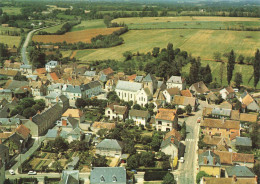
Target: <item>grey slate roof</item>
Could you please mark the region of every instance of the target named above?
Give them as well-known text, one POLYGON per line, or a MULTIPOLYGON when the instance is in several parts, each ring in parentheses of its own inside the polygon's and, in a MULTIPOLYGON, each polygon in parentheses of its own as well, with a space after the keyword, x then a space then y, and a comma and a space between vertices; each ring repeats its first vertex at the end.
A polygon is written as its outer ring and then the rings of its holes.
POLYGON ((167 83, 182 84, 182 80, 181 76, 172 76, 167 80, 167 83))
POLYGON ((14 90, 17 88, 23 87, 24 86, 28 86, 29 84, 29 82, 25 81, 18 81, 14 80, 8 85, 7 89, 14 90))
POLYGON ((53 66, 57 66, 58 64, 58 62, 56 61, 52 61, 54 60, 50 61, 47 63, 46 64, 46 65, 53 66))
POLYGON ((46 96, 45 97, 45 98, 50 99, 55 99, 62 93, 52 92, 46 96))
POLYGON ((79 86, 67 85, 67 87, 65 91, 65 92, 74 93, 81 93, 81 87, 79 86))
POLYGON ((236 137, 236 141, 235 142, 236 146, 247 146, 252 147, 252 142, 251 138, 247 137, 236 137))
POLYGON ((27 79, 31 79, 35 81, 37 80, 38 76, 39 75, 27 75, 26 77, 27 79))
POLYGON ((61 89, 62 89, 62 84, 58 83, 54 84, 52 84, 48 86, 48 90, 61 89))
POLYGON ((49 129, 46 135, 44 136, 47 138, 56 138, 57 136, 58 131, 55 129, 49 129))
POLYGON ((199 153, 198 160, 199 166, 203 165, 212 166, 221 166, 220 159, 220 157, 216 154, 211 151, 207 151, 205 152, 204 152, 200 154, 199 153), (204 164, 204 158, 207 158, 207 164, 204 164), (215 157, 215 165, 213 165, 213 157, 215 157))
POLYGON ((142 84, 140 83, 125 81, 119 80, 117 84, 115 89, 128 91, 132 91, 135 92, 141 89, 142 88, 142 84))
POLYGON ((4 150, 9 150, 9 148, 3 144, 0 144, 0 156, 1 154, 1 153, 5 153, 4 150))
POLYGON ((96 81, 93 81, 89 83, 84 85, 81 85, 81 90, 87 90, 98 87, 99 86, 101 86, 100 82, 96 81))
POLYGON ((12 125, 19 125, 20 123, 20 119, 18 118, 0 118, 0 125, 5 125, 7 126, 12 125))
POLYGON ((167 139, 163 140, 160 147, 162 148, 168 146, 170 144, 174 144, 178 149, 179 145, 179 142, 177 138, 171 136, 170 135, 167 139), (171 141, 173 137, 174 141, 174 143, 171 141))
POLYGON ((32 66, 30 65, 23 64, 19 67, 21 68, 26 69, 32 69, 32 66))
POLYGON ((107 80, 107 76, 102 74, 99 79, 101 82, 106 82, 107 80))
POLYGON ((126 184, 127 180, 126 179, 126 172, 125 168, 121 167, 93 167, 93 168, 90 175, 90 183, 93 184, 101 184, 99 183, 111 184, 115 183, 116 184, 126 184))
POLYGON ((229 109, 217 108, 213 108, 212 113, 212 115, 217 115, 226 116, 230 117, 231 115, 231 111, 233 110, 229 109))
POLYGON ((147 111, 141 110, 131 109, 129 112, 129 116, 136 117, 140 117, 147 118, 149 116, 149 112, 147 111))
POLYGON ((76 120, 76 119, 72 117, 68 117, 67 120, 69 121, 73 128, 74 129, 78 127, 78 120, 76 120))
POLYGON ((114 150, 122 150, 123 148, 123 143, 120 141, 118 141, 114 139, 105 139, 99 143, 96 147, 98 149, 114 150))
POLYGON ((136 82, 142 82, 143 78, 143 76, 136 76, 135 81, 136 82))
POLYGON ((155 80, 156 80, 156 79, 153 75, 149 73, 143 80, 143 82, 151 82, 155 80))
POLYGON ((72 160, 69 164, 68 162, 68 166, 73 167, 74 167, 78 164, 79 160, 79 157, 72 157, 72 160))
POLYGON ((79 184, 79 171, 77 170, 64 170, 62 173, 60 184, 79 184))
POLYGON ((90 77, 94 77, 96 75, 96 71, 87 71, 83 74, 86 76, 90 77))
POLYGON ((233 177, 233 175, 236 175, 238 177, 253 177, 251 178, 255 177, 255 175, 250 169, 245 166, 230 166, 232 167, 228 167, 225 169, 228 176, 229 177, 233 177))

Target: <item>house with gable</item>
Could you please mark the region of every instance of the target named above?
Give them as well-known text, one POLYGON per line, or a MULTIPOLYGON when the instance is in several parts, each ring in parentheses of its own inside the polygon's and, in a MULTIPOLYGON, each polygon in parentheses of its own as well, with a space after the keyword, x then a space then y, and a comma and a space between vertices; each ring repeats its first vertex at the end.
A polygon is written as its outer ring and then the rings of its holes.
POLYGON ((2 101, 4 99, 8 101, 9 102, 11 102, 13 97, 13 94, 11 90, 9 89, 4 89, 0 88, 0 100, 2 101))
POLYGON ((177 107, 176 108, 186 109, 184 108, 189 105, 192 107, 192 111, 196 111, 197 107, 197 99, 194 97, 190 97, 175 95, 172 103, 173 104, 177 107))
POLYGON ((63 125, 64 123, 64 127, 66 123, 68 126, 69 121, 68 123, 68 118, 72 120, 71 118, 75 119, 75 121, 76 119, 78 124, 79 122, 79 124, 85 121, 85 114, 79 109, 68 109, 62 114, 61 119, 63 125))
POLYGON ((104 69, 99 72, 99 76, 103 76, 102 75, 107 77, 108 78, 109 78, 114 75, 114 71, 109 67, 105 69, 104 69))
POLYGON ((150 102, 153 98, 151 91, 147 88, 143 88, 137 92, 136 99, 136 103, 143 107, 145 107, 145 105, 149 103, 149 100, 150 102))
POLYGON ((73 85, 69 85, 65 84, 64 86, 63 84, 62 90, 62 94, 68 97, 68 99, 74 101, 78 98, 82 98, 82 92, 81 87, 77 85, 78 86, 73 85))
POLYGON ((150 115, 148 111, 141 110, 131 109, 129 112, 129 119, 132 119, 135 123, 135 125, 141 125, 145 126, 147 122, 150 117, 150 115))
POLYGON ((89 98, 99 95, 102 91, 102 86, 100 82, 98 81, 93 81, 91 82, 80 86, 81 88, 83 98, 84 97, 89 98))
POLYGON ((254 178, 256 177, 255 173, 252 172, 248 167, 244 166, 241 166, 237 165, 235 166, 227 167, 225 170, 225 177, 227 178, 231 178, 235 175, 238 178, 254 178))
POLYGON ((260 108, 258 104, 253 97, 249 94, 247 94, 244 98, 243 97, 241 102, 243 107, 243 105, 244 105, 246 109, 250 111, 254 111, 259 112, 260 108))
POLYGON ((59 184, 78 184, 80 183, 79 174, 79 170, 63 170, 62 173, 61 178, 61 182, 60 180, 59 184))
POLYGON ((155 117, 156 124, 155 122, 156 130, 159 131, 171 131, 172 129, 177 127, 178 121, 178 116, 175 109, 168 109, 160 108, 157 113, 155 117))
POLYGON ((123 147, 124 147, 123 142, 119 141, 115 139, 105 139, 99 143, 96 147, 96 154, 102 155, 102 156, 119 157, 122 155, 123 147))
POLYGON ((142 89, 142 85, 141 83, 125 81, 119 80, 116 86, 115 91, 120 99, 129 102, 129 101, 133 101, 135 104, 137 100, 137 95, 139 91, 140 90, 142 89))
POLYGON ((202 94, 206 94, 210 91, 209 90, 206 85, 205 85, 203 81, 201 81, 196 83, 195 83, 190 86, 189 90, 192 92, 194 92, 194 94, 198 95, 202 94))
POLYGON ((127 184, 126 169, 123 167, 93 167, 90 174, 90 183, 93 184, 101 184, 99 183, 110 184, 114 183, 117 184, 127 184))
POLYGON ((153 75, 149 73, 145 78, 144 76, 143 83, 143 88, 148 88, 151 94, 154 94, 157 89, 158 85, 158 81, 157 80, 153 75))
POLYGON ((200 183, 201 184, 220 184, 218 183, 223 184, 234 184, 232 183, 239 184, 257 184, 257 178, 237 178, 235 175, 231 178, 224 178, 208 177, 202 177, 200 183))
POLYGON ((127 118, 128 114, 128 110, 127 106, 122 106, 114 104, 112 104, 108 105, 105 109, 105 116, 109 118, 109 120, 123 120, 123 121, 127 118))
POLYGON ((173 100, 175 95, 181 95, 180 89, 178 87, 174 87, 172 88, 168 88, 163 91, 163 93, 166 99, 166 102, 170 104, 173 100))
POLYGON ((29 87, 30 87, 32 91, 32 95, 35 96, 45 96, 47 93, 48 86, 48 82, 44 84, 43 83, 42 81, 30 81, 29 83, 29 87))
POLYGON ((234 89, 230 86, 227 87, 222 89, 219 91, 219 92, 221 96, 224 100, 233 99, 235 97, 235 93, 234 89))
POLYGON ((8 164, 10 159, 9 154, 9 148, 5 145, 1 143, 0 144, 0 151, 1 149, 0 154, 0 160, 4 162, 2 163, 4 163, 8 164))
POLYGON ((172 76, 167 80, 166 85, 167 85, 167 89, 170 88, 174 88, 176 87, 180 89, 178 90, 185 90, 186 86, 186 83, 184 79, 180 76, 172 76))
POLYGON ((56 68, 57 65, 58 67, 58 61, 52 61, 54 60, 50 61, 49 62, 45 64, 45 68, 47 72, 52 72, 52 69, 56 68))
POLYGON ((59 77, 56 72, 52 72, 47 74, 47 78, 50 82, 55 83, 53 82, 58 82, 60 78, 59 77))
POLYGON ((216 176, 220 177, 221 171, 221 164, 219 155, 209 150, 198 155, 198 157, 199 171, 203 171, 209 175, 216 176))

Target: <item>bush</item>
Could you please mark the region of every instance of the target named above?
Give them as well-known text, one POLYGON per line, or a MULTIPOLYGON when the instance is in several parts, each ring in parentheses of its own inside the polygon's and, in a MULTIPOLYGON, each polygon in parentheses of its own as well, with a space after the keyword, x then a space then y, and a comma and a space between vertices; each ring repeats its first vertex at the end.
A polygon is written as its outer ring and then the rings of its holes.
POLYGON ((166 175, 168 172, 169 171, 146 171, 144 175, 144 180, 147 181, 162 180, 163 180, 163 179, 166 175))

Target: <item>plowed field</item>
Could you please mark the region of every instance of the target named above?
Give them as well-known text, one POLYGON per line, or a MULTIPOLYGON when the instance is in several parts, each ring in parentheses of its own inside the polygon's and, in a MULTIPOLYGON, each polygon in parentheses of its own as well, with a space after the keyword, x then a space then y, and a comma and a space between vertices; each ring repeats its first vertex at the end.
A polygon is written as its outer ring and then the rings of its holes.
POLYGON ((84 30, 82 31, 68 32, 63 35, 37 35, 33 36, 32 40, 34 41, 46 43, 57 43, 66 41, 68 43, 74 43, 81 42, 90 43, 92 38, 97 36, 101 34, 102 35, 107 35, 111 34, 115 31, 119 30, 120 28, 120 27, 118 28, 113 28, 95 29, 84 30))

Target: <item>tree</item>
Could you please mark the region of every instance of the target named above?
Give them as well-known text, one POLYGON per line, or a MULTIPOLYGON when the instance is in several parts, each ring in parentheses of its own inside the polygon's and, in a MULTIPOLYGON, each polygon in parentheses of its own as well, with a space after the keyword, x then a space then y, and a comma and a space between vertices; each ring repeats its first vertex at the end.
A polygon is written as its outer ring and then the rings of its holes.
POLYGON ((72 141, 69 145, 69 148, 76 151, 86 151, 88 147, 87 148, 87 144, 83 141, 76 140, 72 141))
POLYGON ((228 56, 227 71, 227 79, 229 86, 233 75, 233 72, 235 64, 235 54, 233 50, 231 50, 230 54, 228 56))
POLYGON ((186 113, 189 114, 192 112, 192 108, 190 104, 188 104, 185 108, 186 113))
POLYGON ((203 171, 201 171, 197 174, 196 179, 196 183, 199 184, 202 177, 207 177, 211 176, 209 175, 205 172, 203 171))
POLYGON ((162 139, 161 138, 159 134, 157 133, 155 133, 152 138, 152 140, 150 144, 149 144, 151 147, 153 151, 159 151, 162 139))
POLYGON ((199 72, 202 73, 203 73, 203 82, 207 84, 210 84, 212 81, 212 77, 211 70, 209 65, 208 63, 204 70, 204 72, 199 72))
POLYGON ((68 149, 68 144, 65 140, 65 139, 61 137, 59 137, 55 138, 55 139, 52 146, 53 146, 53 148, 57 151, 64 151, 68 149))
POLYGON ((191 62, 191 64, 189 76, 189 80, 190 84, 193 84, 199 81, 199 76, 198 72, 200 71, 199 63, 195 60, 197 59, 193 59, 191 62))
POLYGON ((97 155, 97 157, 93 157, 92 160, 92 166, 95 167, 107 167, 107 161, 108 161, 105 156, 97 155))
POLYGON ((112 19, 113 18, 108 15, 105 15, 104 18, 104 22, 107 27, 110 27, 111 21, 112 19))
POLYGON ((240 88, 241 83, 243 82, 242 78, 242 74, 239 72, 238 71, 235 75, 235 80, 234 78, 235 86, 238 88, 240 88))
POLYGON ((151 152, 142 152, 140 158, 140 162, 139 160, 140 165, 147 167, 155 166, 154 165, 155 163, 154 158, 154 154, 151 152))
POLYGON ((108 131, 109 130, 105 128, 103 129, 99 129, 97 133, 97 136, 98 134, 101 138, 105 136, 106 134, 107 136, 108 131))
POLYGON ((221 62, 219 74, 220 76, 219 75, 220 78, 220 82, 222 87, 223 78, 225 63, 223 62, 221 62))
POLYGON ((237 59, 239 64, 244 64, 244 59, 246 58, 242 55, 239 55, 238 59, 237 59))
POLYGON ((260 138, 260 134, 258 132, 259 128, 259 124, 252 124, 252 133, 251 131, 250 135, 252 142, 252 148, 255 149, 259 149, 260 145, 260 140, 259 142, 260 138))
POLYGON ((133 54, 129 51, 127 51, 123 53, 124 58, 125 56, 125 61, 131 60, 133 56, 133 54))
POLYGON ((186 122, 184 121, 182 126, 181 129, 180 134, 181 132, 182 139, 184 139, 185 141, 186 137, 186 122))
POLYGON ((127 138, 129 139, 127 139, 123 141, 125 146, 124 147, 124 152, 126 153, 130 153, 128 154, 133 155, 136 151, 135 147, 135 143, 133 139, 127 138))
POLYGON ((87 105, 86 104, 85 100, 81 98, 77 98, 75 104, 77 108, 83 108, 87 105))
POLYGON ((29 118, 35 115, 36 113, 36 112, 33 108, 29 107, 30 108, 26 108, 23 112, 23 116, 27 118, 29 118))
POLYGON ((135 155, 131 155, 127 160, 127 166, 131 169, 135 169, 139 167, 139 155, 137 154, 133 154, 135 155))
POLYGON ((260 75, 260 53, 258 48, 255 54, 255 57, 253 65, 254 69, 254 86, 256 90, 256 87, 259 81, 260 75))
POLYGON ((133 107, 133 109, 140 110, 141 110, 141 106, 139 104, 135 104, 133 107))
POLYGON ((221 57, 221 53, 219 52, 214 52, 213 55, 213 59, 214 57, 215 61, 219 62, 222 61, 221 57))
POLYGON ((164 176, 162 184, 175 184, 176 183, 174 179, 174 175, 172 173, 168 173, 164 176))
POLYGON ((158 47, 154 47, 152 52, 152 56, 157 57, 158 56, 160 52, 160 48, 158 47))

